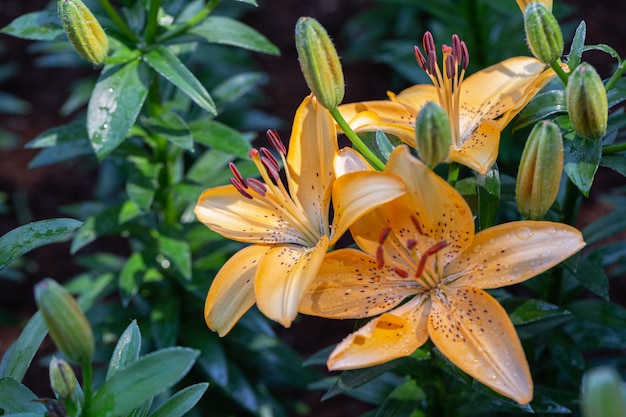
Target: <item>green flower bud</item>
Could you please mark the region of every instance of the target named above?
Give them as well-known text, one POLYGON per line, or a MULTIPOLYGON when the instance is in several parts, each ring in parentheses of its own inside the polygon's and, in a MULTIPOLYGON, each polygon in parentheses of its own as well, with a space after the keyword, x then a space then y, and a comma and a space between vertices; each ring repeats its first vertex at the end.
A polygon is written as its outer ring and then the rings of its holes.
POLYGON ((613 368, 607 367, 599 367, 591 370, 586 373, 583 380, 582 393, 582 413, 583 417, 622 417, 626 416, 626 403, 622 394, 622 388, 623 384, 619 374, 613 368))
POLYGON ((566 100, 570 119, 576 133, 580 136, 591 139, 597 139, 602 137, 605 133, 607 128, 608 110, 608 104, 606 92, 603 82, 593 66, 587 63, 583 62, 570 74, 566 89, 566 100))
POLYGON ((94 349, 94 339, 90 325, 74 299, 64 288, 52 279, 45 279, 37 284, 35 288, 35 299, 47 326, 51 337, 58 348, 67 358, 82 365, 89 363, 93 357, 94 349))
POLYGON ((561 30, 557 20, 548 8, 543 4, 539 2, 531 2, 526 7, 524 15, 524 22, 525 30, 528 46, 532 54, 540 61, 549 64, 557 61, 563 53, 564 48, 564 44, 561 30))
POLYGON ((522 155, 516 185, 516 201, 518 209, 522 215, 529 219, 536 220, 542 219, 554 202, 558 193, 563 165, 563 139, 558 125, 551 121, 544 121, 535 125, 529 136, 522 155))
POLYGON ((70 398, 75 392, 77 385, 76 377, 70 365, 62 359, 53 357, 49 366, 49 375, 51 387, 53 391, 57 396, 59 398, 70 398))
POLYGON ((443 108, 432 101, 427 101, 418 114, 415 128, 416 142, 416 147, 420 159, 430 167, 434 167, 439 163, 445 161, 448 157, 451 145, 451 129, 449 120, 447 115, 443 108))
POLYGON ((109 42, 106 34, 96 18, 89 9, 85 6, 81 0, 58 0, 58 14, 70 42, 81 57, 95 65, 99 65, 103 63, 109 51, 109 42))
POLYGON ((345 88, 342 69, 337 52, 325 29, 312 17, 301 17, 296 24, 295 33, 296 47, 302 72, 310 89, 325 108, 331 110, 337 107, 343 100, 345 88))

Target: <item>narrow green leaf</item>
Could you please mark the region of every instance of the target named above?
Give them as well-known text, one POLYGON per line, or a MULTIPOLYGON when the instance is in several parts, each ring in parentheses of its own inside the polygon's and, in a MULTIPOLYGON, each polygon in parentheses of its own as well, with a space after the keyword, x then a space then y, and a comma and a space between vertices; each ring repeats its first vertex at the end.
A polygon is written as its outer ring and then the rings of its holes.
POLYGON ((424 413, 418 414, 419 410, 426 400, 426 394, 417 384, 415 380, 409 380, 392 391, 378 410, 375 417, 413 417, 421 415, 424 416, 424 413))
POLYGON ((552 359, 562 373, 570 379, 570 381, 576 385, 580 384, 585 368, 585 360, 575 340, 568 334, 561 330, 556 330, 551 334, 548 345, 552 359))
POLYGON ((500 202, 501 194, 500 177, 498 168, 496 163, 484 176, 475 171, 478 201, 478 223, 481 231, 493 225, 497 214, 500 202))
POLYGON ((127 157, 128 167, 128 176, 126 184, 126 191, 130 199, 136 204, 139 209, 145 211, 149 210, 154 198, 157 187, 157 179, 163 165, 160 163, 155 163, 147 158, 141 157, 127 157))
POLYGON ((142 253, 136 252, 129 257, 120 273, 119 283, 119 287, 122 303, 125 307, 129 305, 130 299, 136 295, 146 273, 147 267, 142 253))
POLYGON ((215 116, 217 113, 214 102, 206 89, 187 67, 169 50, 162 46, 156 46, 147 53, 143 55, 144 61, 166 79, 181 90, 202 108, 215 116))
POLYGON ((175 145, 187 150, 193 150, 193 140, 186 122, 178 115, 171 112, 166 113, 163 113, 156 117, 149 118, 144 121, 145 128, 153 133, 154 133, 163 137, 175 145))
POLYGON ((124 415, 159 393, 175 384, 189 371, 199 353, 197 350, 179 347, 174 347, 160 350, 147 355, 119 370, 99 388, 92 399, 87 415, 97 415, 101 417, 114 417, 124 415))
POLYGON ((611 169, 626 177, 626 152, 616 154, 604 155, 602 156, 601 165, 611 169))
POLYGON ((575 276, 578 282, 591 291, 608 301, 609 299, 609 280, 603 269, 598 265, 588 259, 581 259, 578 264, 575 276))
POLYGON ((189 127, 193 136, 194 140, 202 144, 221 151, 243 158, 247 158, 251 146, 248 140, 239 132, 231 128, 226 125, 207 118, 202 118, 190 123, 189 127))
POLYGON ((162 297, 157 303, 153 304, 150 316, 151 322, 152 334, 157 348, 171 347, 175 344, 179 336, 180 324, 180 312, 181 308, 180 301, 177 297, 162 297))
POLYGON ((250 72, 246 73, 238 74, 228 79, 220 84, 212 90, 212 94, 216 101, 223 103, 235 102, 236 101, 247 93, 262 80, 266 79, 268 77, 262 73, 256 72, 250 72))
POLYGON ((28 13, 21 16, 12 21, 9 25, 5 26, 0 32, 16 37, 24 39, 46 41, 53 40, 65 36, 65 33, 61 25, 56 10, 46 10, 28 13))
POLYGON ((588 196, 596 172, 601 160, 602 152, 602 142, 599 140, 591 140, 580 137, 576 135, 573 139, 564 139, 564 169, 570 179, 577 187, 583 195, 588 196))
POLYGON ((40 312, 36 312, 31 318, 26 325, 15 342, 11 346, 4 355, 0 364, 0 377, 10 377, 18 381, 22 381, 29 367, 36 352, 47 334, 47 328, 40 312))
POLYGON ((513 131, 516 131, 553 115, 567 112, 565 94, 565 90, 552 90, 536 95, 524 108, 517 118, 513 131))
POLYGON ((0 270, 7 266, 13 260, 37 248, 45 245, 65 238, 81 226, 81 222, 77 220, 68 218, 58 218, 38 221, 20 226, 8 232, 0 238, 0 270))
POLYGON ((140 74, 139 60, 133 60, 123 65, 115 66, 105 66, 92 93, 87 112, 87 128, 91 145, 100 161, 119 146, 136 120, 145 100, 148 91, 147 87, 148 83, 140 74))
POLYGON ((88 139, 88 134, 84 125, 80 124, 70 124, 50 129, 44 132, 25 145, 26 148, 44 148, 28 165, 29 168, 33 168, 51 164, 68 160, 82 156, 93 155, 93 150, 88 139))
POLYGON ((585 21, 581 21, 579 25, 576 30, 571 46, 567 61, 568 65, 571 71, 580 64, 586 37, 586 25, 585 21))
POLYGON ((387 161, 391 152, 393 151, 394 147, 387 136, 382 130, 378 129, 376 132, 376 142, 378 149, 380 153, 383 157, 383 161, 387 161))
POLYGON ((177 236, 177 234, 170 231, 170 235, 165 234, 167 231, 160 231, 158 238, 159 248, 162 253, 183 276, 187 280, 191 280, 191 253, 189 243, 182 237, 177 236))
POLYGON ((190 30, 189 33, 200 36, 208 42, 213 43, 229 45, 258 52, 274 55, 280 55, 280 50, 264 36, 253 28, 237 20, 228 17, 218 16, 210 16, 201 23, 190 30))
MULTIPOLYGON (((225 152, 215 149, 209 149, 197 158, 187 172, 186 178, 189 180, 207 187, 220 184, 218 182, 214 182, 217 177, 218 180, 221 178, 220 174, 226 171, 226 168, 229 162, 233 161, 234 157, 231 153, 225 152)), ((196 194, 194 198, 199 197, 196 194)))
POLYGON ((590 246, 608 237, 618 233, 626 229, 626 217, 621 210, 616 210, 602 217, 585 227, 582 231, 583 237, 588 246, 590 246))
POLYGON ((151 414, 150 417, 178 417, 182 416, 194 406, 200 399, 208 387, 209 383, 198 383, 179 391, 170 398, 151 414))
POLYGON ((119 371, 130 364, 135 362, 138 360, 140 353, 142 340, 139 328, 135 319, 131 323, 120 336, 117 343, 110 360, 106 376, 106 380, 108 380, 119 371))
POLYGON ((18 413, 38 413, 40 416, 47 411, 44 405, 36 401, 38 397, 24 385, 9 376, 4 378, 0 379, 0 410, 3 410, 5 414, 18 413))

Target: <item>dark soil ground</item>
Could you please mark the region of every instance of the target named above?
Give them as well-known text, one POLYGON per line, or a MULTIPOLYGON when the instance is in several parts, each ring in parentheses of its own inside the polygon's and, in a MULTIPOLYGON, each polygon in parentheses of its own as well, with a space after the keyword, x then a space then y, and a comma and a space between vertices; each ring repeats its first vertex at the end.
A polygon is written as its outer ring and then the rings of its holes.
MULTIPOLYGON (((86 69, 37 68, 32 64, 37 55, 28 51, 30 42, 0 35, 0 64, 13 62, 18 66, 17 75, 0 85, 0 90, 17 96, 31 103, 32 110, 26 115, 0 115, 0 128, 17 135, 18 142, 14 148, 0 151, 0 192, 6 193, 14 213, 0 214, 0 235, 26 222, 62 216, 57 207, 92 197, 94 174, 77 166, 57 165, 34 169, 26 167, 37 151, 23 149, 23 144, 49 128, 69 122, 57 112, 68 95, 70 83, 93 70, 86 69)), ((290 120, 297 106, 308 91, 300 72, 293 42, 293 28, 298 17, 308 15, 317 18, 331 34, 339 34, 345 21, 368 5, 366 1, 329 0, 258 0, 260 7, 245 17, 245 21, 265 35, 281 49, 281 58, 258 56, 258 62, 270 77, 270 83, 265 89, 272 107, 265 110, 285 120, 290 120)), ((32 287, 35 282, 48 276, 63 280, 79 271, 70 261, 68 244, 48 245, 29 254, 24 281, 16 282, 0 278, 0 357, 20 333, 20 324, 34 312, 32 287)), ((623 57, 626 53, 626 29, 617 2, 606 0, 591 2, 576 0, 577 14, 572 20, 587 20, 588 43, 605 43, 615 47, 623 57)), ((385 96, 385 80, 389 70, 385 67, 355 62, 344 68, 349 85, 346 102, 385 96)), ((345 328, 337 326, 322 338, 316 333, 303 330, 308 326, 320 326, 316 319, 306 318, 291 331, 283 333, 287 341, 305 356, 342 338, 352 327, 348 322, 345 328)), ((358 415, 368 408, 342 397, 321 404, 317 393, 304 399, 314 407, 313 415, 326 417, 358 415)), ((15 18, 27 12, 41 9, 48 2, 43 0, 0 0, 0 27, 4 27, 15 18)), ((580 222, 586 223, 606 208, 593 198, 584 205, 586 212, 580 222)), ((589 54, 589 59, 606 75, 611 61, 601 54, 589 54)), ((624 183, 623 179, 603 170, 597 179, 608 184, 624 183)), ((36 386, 39 379, 47 380, 47 371, 27 376, 26 385, 36 386)), ((339 51, 346 39, 336 38, 339 51)))

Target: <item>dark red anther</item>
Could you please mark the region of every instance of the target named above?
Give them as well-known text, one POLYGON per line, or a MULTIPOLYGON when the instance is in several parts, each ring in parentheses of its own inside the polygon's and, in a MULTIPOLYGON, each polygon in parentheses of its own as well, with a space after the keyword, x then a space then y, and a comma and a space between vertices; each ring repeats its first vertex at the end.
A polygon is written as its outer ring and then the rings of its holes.
POLYGON ((280 171, 280 166, 278 162, 272 153, 266 148, 263 147, 259 149, 262 156, 262 160, 265 158, 270 163, 274 166, 275 171, 280 171))
POLYGON ((416 227, 418 234, 422 235, 424 234, 420 224, 416 216, 415 215, 411 215, 410 218, 414 226, 416 227))
POLYGON ((230 178, 230 181, 240 194, 249 199, 253 199, 253 196, 248 193, 244 188, 248 187, 244 187, 243 183, 238 180, 237 178, 233 177, 234 178, 230 178))
POLYGON ((426 72, 427 71, 426 66, 426 59, 420 50, 418 46, 414 46, 414 51, 416 59, 417 62, 421 69, 426 72))
POLYGON ((407 278, 409 275, 410 274, 406 271, 397 267, 395 267, 394 270, 394 272, 398 275, 403 278, 407 278))
POLYGON ((457 68, 456 63, 456 61, 452 54, 448 54, 450 55, 446 55, 445 65, 446 71, 446 76, 449 80, 455 77, 457 68))
POLYGON ((237 168, 233 162, 229 162, 229 164, 228 165, 233 175, 238 182, 245 188, 247 188, 245 181, 239 170, 237 168))
POLYGON ((425 264, 428 258, 447 246, 449 244, 445 241, 440 241, 428 249, 423 253, 418 266, 415 276, 417 279, 421 276, 425 267, 425 264))
POLYGON ((435 51, 431 51, 427 56, 426 63, 427 73, 431 74, 432 75, 436 75, 437 73, 437 58, 436 53, 435 51))
POLYGON ((464 41, 461 41, 461 55, 460 66, 464 69, 462 70, 466 70, 469 64, 469 53, 466 45, 464 41))
POLYGON ((461 44, 460 37, 459 39, 458 35, 454 34, 453 36, 452 34, 452 54, 457 64, 460 62, 462 57, 461 44))
POLYGON ((273 148, 280 154, 286 154, 286 149, 277 131, 272 129, 270 129, 266 131, 266 136, 268 139, 273 148))
POLYGON ((262 182, 255 178, 249 178, 245 180, 245 184, 251 189, 263 196, 265 196, 267 189, 266 185, 262 182))
POLYGON ((378 246, 377 248, 376 255, 377 267, 378 269, 382 269, 384 265, 384 251, 382 246, 378 246))
POLYGON ((273 181, 278 182, 280 179, 279 171, 275 170, 274 165, 265 158, 262 157, 261 160, 268 174, 273 181))
POLYGON ((427 56, 432 52, 436 53, 435 45, 433 36, 431 32, 427 31, 426 31, 423 36, 423 45, 425 53, 427 56))
POLYGON ((381 246, 387 238, 392 229, 390 226, 387 226, 380 231, 378 239, 378 242, 381 246))

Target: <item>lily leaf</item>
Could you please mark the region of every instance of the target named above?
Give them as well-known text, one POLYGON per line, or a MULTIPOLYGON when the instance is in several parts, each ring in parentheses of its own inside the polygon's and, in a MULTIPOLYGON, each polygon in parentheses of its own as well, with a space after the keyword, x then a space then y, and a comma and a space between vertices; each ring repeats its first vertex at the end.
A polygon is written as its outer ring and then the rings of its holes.
POLYGON ((241 48, 273 55, 280 55, 279 49, 260 33, 251 27, 232 18, 220 16, 210 16, 198 25, 190 29, 189 33, 202 37, 206 42, 235 46, 241 48))
POLYGON ((12 21, 9 25, 5 26, 0 32, 19 38, 31 40, 47 41, 56 39, 65 35, 63 28, 60 23, 57 13, 53 10, 45 10, 28 13, 21 16, 12 21))
POLYGON ((41 403, 36 401, 38 397, 28 388, 14 379, 9 377, 0 379, 0 410, 4 410, 3 414, 24 413, 37 413, 40 417, 47 411, 45 406, 41 403))
POLYGON ((564 140, 564 169, 569 178, 577 187, 584 196, 588 196, 596 172, 601 160, 602 154, 602 142, 599 140, 591 140, 575 135, 573 138, 564 140))

